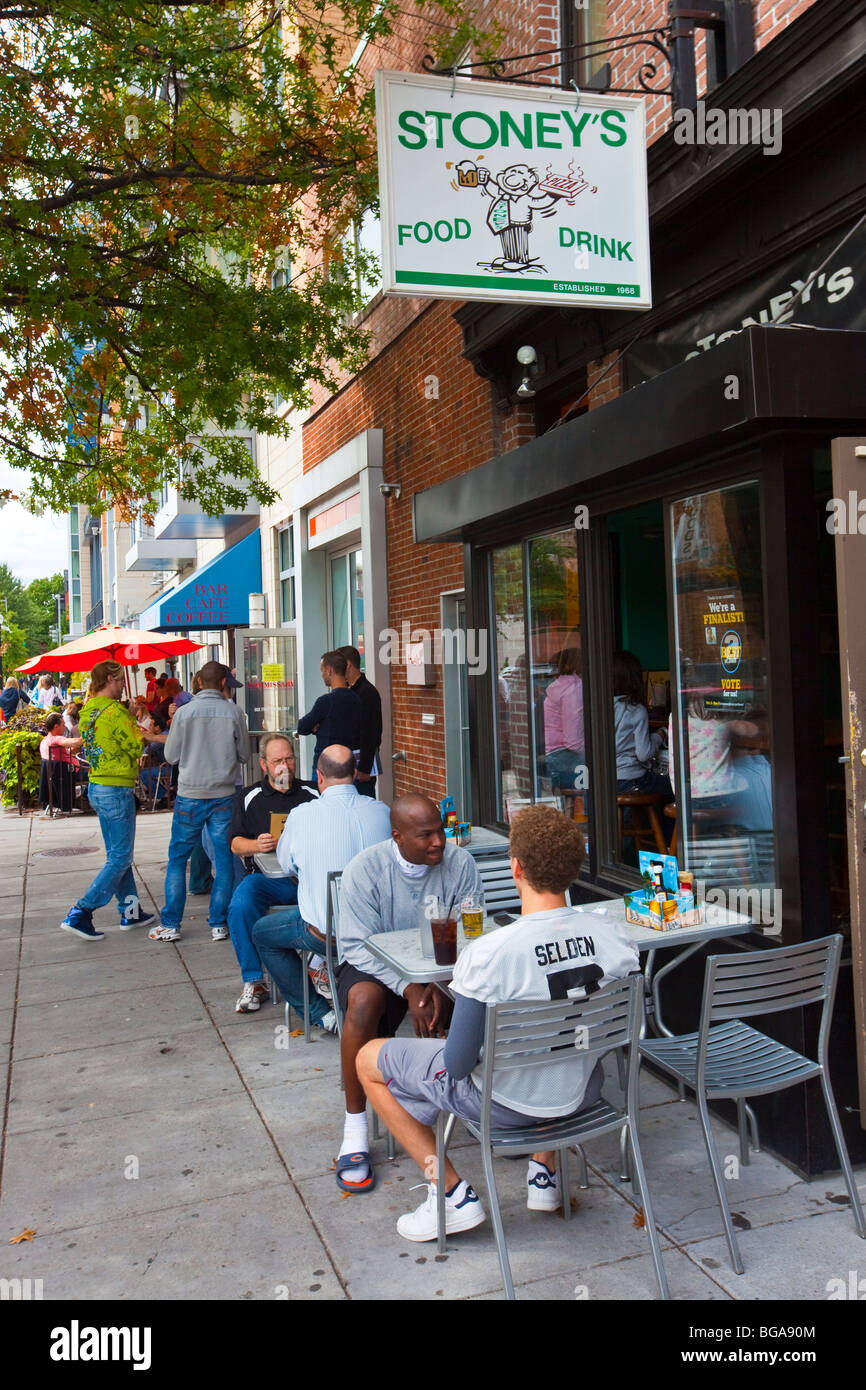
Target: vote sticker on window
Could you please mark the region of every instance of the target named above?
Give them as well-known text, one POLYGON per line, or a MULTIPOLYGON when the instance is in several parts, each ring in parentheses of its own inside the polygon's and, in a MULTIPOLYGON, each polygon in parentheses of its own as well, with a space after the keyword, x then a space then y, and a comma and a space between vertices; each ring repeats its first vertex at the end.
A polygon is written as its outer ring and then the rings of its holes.
POLYGON ((736 630, 730 629, 724 633, 720 647, 720 657, 723 670, 729 674, 733 674, 738 670, 742 657, 742 642, 739 634, 736 630))

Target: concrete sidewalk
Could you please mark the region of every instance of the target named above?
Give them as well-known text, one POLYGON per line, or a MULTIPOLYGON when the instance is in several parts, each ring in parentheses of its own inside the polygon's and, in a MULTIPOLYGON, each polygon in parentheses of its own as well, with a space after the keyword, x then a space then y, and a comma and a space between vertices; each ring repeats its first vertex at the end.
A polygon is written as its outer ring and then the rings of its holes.
MULTIPOLYGON (((205 898, 189 899, 182 944, 151 943, 143 930, 119 934, 113 905, 96 914, 107 939, 91 944, 58 931, 58 924, 102 863, 102 842, 95 817, 52 822, 0 812, 0 1058, 9 1073, 0 1195, 0 1279, 42 1279, 44 1299, 498 1299, 503 1295, 490 1222, 449 1242, 447 1255, 401 1240, 393 1223, 425 1195, 408 1189, 421 1178, 407 1157, 388 1164, 383 1140, 374 1145, 379 1187, 365 1198, 343 1198, 330 1171, 343 1128, 337 1039, 319 1034, 310 1045, 284 1034, 281 1009, 266 1005, 256 1016, 234 1014, 240 979, 230 942, 211 943, 205 898), (26 1228, 36 1232, 33 1242, 7 1244, 26 1228)), ((747 1272, 739 1278, 731 1270, 694 1108, 650 1076, 644 1076, 642 1143, 673 1298, 826 1300, 829 1283, 866 1264, 866 1247, 856 1236, 841 1178, 806 1184, 763 1153, 728 1184, 747 1272)), ((635 1226, 636 1202, 619 1181, 616 1142, 604 1139, 589 1148, 590 1189, 578 1192, 574 1220, 525 1211, 523 1163, 498 1164, 500 1200, 519 1299, 653 1299, 657 1294, 645 1231, 635 1226)), ((136 870, 145 906, 160 906, 170 816, 138 816, 136 870)), ((477 1148, 458 1130, 458 1168, 484 1193, 477 1148)), ((736 1154, 735 1134, 718 1125, 721 1154, 736 1154)))

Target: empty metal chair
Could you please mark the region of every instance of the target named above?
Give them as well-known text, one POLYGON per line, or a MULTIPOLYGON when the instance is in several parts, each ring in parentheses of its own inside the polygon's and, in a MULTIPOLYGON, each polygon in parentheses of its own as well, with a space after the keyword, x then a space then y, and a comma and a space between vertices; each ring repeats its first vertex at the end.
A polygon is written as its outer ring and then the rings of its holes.
MULTIPOLYGON (((519 915, 521 910, 520 899, 511 873, 510 858, 507 854, 485 856, 478 859, 477 864, 482 882, 485 901, 485 910, 488 916, 504 912, 511 912, 519 915)), ((566 896, 568 904, 572 905, 570 888, 566 896)))
POLYGON ((866 1240, 866 1225, 829 1081, 828 1044, 842 939, 837 935, 798 945, 707 959, 700 1027, 697 1033, 642 1041, 639 1052, 663 1070, 695 1090, 707 1152, 734 1269, 739 1275, 744 1271, 725 1194, 723 1175, 711 1135, 708 1101, 722 1099, 737 1101, 741 1155, 747 1152, 745 1097, 769 1094, 818 1077, 859 1235, 866 1240), (822 1000, 823 1004, 816 1062, 742 1023, 741 1018, 789 1010, 822 1000))
MULTIPOLYGON (((518 1155, 549 1150, 558 1150, 563 1217, 570 1218, 567 1158, 567 1145, 583 1146, 586 1141, 617 1130, 625 1130, 631 1145, 635 1191, 639 1192, 660 1292, 666 1300, 669 1293, 639 1145, 638 1041, 643 1019, 643 982, 639 972, 608 985, 583 1000, 506 1003, 487 1006, 481 1091, 483 1096, 480 1124, 462 1121, 479 1143, 506 1298, 514 1299, 515 1295, 496 1189, 492 1158, 503 1154, 518 1155), (628 1072, 624 1110, 618 1110, 603 1098, 577 1116, 545 1121, 524 1129, 493 1129, 489 1110, 494 1076, 510 1069, 549 1066, 561 1062, 562 1049, 578 1047, 583 1058, 598 1060, 613 1049, 628 1048, 628 1072)), ((437 1171, 442 1172, 448 1119, 441 1113, 437 1125, 437 1171)), ((445 1251, 444 1181, 437 1184, 440 1253, 445 1251)))
POLYGON ((520 901, 511 872, 510 859, 507 855, 488 856, 477 861, 485 898, 485 908, 488 915, 507 911, 520 912, 520 901))

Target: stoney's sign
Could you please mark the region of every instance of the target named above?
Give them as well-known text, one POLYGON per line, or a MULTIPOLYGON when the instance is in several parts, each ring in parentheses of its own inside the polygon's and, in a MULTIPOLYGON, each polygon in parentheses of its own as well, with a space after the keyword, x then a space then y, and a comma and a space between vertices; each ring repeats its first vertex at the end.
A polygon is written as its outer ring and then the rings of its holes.
POLYGON ((532 87, 380 71, 375 76, 383 243, 383 277, 385 293, 468 299, 635 308, 651 308, 644 111, 642 99, 582 93, 579 98, 556 87, 532 87))

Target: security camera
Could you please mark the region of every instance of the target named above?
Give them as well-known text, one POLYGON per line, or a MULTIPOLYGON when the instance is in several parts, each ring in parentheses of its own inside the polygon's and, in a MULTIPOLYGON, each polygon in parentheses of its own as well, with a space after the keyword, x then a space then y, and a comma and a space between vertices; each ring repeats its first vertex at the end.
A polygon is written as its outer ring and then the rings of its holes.
POLYGON ((518 348, 516 356, 518 362, 524 366, 532 366, 537 364, 537 353, 534 347, 530 345, 525 345, 518 348))
POLYGON ((398 501, 401 496, 401 485, 396 483, 386 483, 379 484, 379 490, 382 496, 386 498, 394 497, 398 501))

